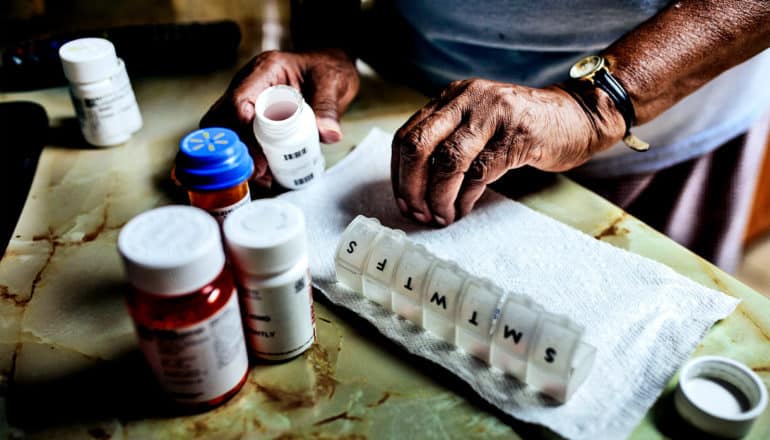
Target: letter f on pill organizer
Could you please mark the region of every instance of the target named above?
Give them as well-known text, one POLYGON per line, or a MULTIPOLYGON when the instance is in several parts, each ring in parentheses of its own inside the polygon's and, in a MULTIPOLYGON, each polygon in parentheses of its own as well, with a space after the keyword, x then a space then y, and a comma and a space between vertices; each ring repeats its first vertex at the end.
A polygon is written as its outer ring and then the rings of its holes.
POLYGON ((586 379, 595 359, 596 349, 583 341, 583 328, 565 317, 549 313, 524 295, 508 294, 488 280, 471 276, 454 263, 437 258, 424 247, 409 241, 403 232, 384 227, 377 220, 358 215, 343 232, 335 254, 335 266, 338 281, 385 308, 422 327, 438 338, 450 343, 499 370, 562 402, 568 400, 586 379))

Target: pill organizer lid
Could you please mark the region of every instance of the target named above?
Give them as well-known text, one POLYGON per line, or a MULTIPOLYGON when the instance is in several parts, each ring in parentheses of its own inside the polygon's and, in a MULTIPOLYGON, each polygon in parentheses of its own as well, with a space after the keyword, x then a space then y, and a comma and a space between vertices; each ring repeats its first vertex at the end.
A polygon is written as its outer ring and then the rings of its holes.
POLYGON ((114 74, 118 68, 119 64, 114 45, 108 40, 101 38, 82 38, 67 42, 58 49, 64 73, 68 80, 75 83, 85 83, 104 80, 114 74))
POLYGON ((682 369, 675 394, 675 406, 680 415, 688 422, 704 432, 723 437, 740 437, 746 434, 755 420, 765 409, 768 399, 766 387, 757 374, 740 362, 721 356, 704 356, 689 361, 682 369), (725 397, 726 393, 732 394, 735 399, 730 406, 730 399, 725 397))
POLYGON ((118 240, 118 250, 123 260, 126 274, 130 283, 140 290, 151 293, 173 296, 192 292, 204 286, 216 278, 222 271, 225 261, 218 224, 211 216, 201 209, 187 206, 167 206, 145 212, 135 217, 122 228, 118 240))
POLYGON ((236 133, 226 128, 211 127, 194 131, 185 136, 181 141, 175 164, 175 176, 180 183, 189 189, 207 191, 225 189, 240 184, 249 178, 254 170, 254 163, 245 144, 241 141, 236 133))
POLYGON ((226 244, 237 270, 256 276, 263 276, 280 272, 290 268, 306 254, 305 220, 301 210, 289 202, 273 199, 264 199, 251 202, 230 214, 224 222, 223 229, 226 244))

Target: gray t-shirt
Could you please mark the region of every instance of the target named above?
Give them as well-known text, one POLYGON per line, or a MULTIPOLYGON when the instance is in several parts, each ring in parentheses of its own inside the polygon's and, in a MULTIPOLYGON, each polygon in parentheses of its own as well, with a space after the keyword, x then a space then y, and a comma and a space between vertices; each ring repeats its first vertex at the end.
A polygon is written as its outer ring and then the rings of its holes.
MULTIPOLYGON (((456 0, 432 1, 393 0, 394 8, 405 20, 413 42, 406 60, 436 85, 443 85, 457 79, 479 77, 538 87, 566 80, 570 66, 585 55, 599 52, 665 7, 668 1, 656 0, 488 0, 478 1, 456 0)), ((650 122, 636 128, 633 133, 651 143, 651 150, 644 153, 634 152, 621 143, 599 154, 575 172, 606 177, 655 171, 704 154, 747 130, 770 106, 770 51, 766 51, 722 74, 650 122)))

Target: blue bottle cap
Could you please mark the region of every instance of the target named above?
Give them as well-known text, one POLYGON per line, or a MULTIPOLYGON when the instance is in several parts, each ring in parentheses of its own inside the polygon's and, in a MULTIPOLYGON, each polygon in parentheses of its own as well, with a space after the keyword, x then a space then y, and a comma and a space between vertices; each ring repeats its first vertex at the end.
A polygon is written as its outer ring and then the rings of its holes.
POLYGON ((194 131, 185 136, 180 143, 180 149, 176 157, 175 166, 175 174, 178 181, 188 189, 208 191, 224 189, 238 185, 249 178, 254 170, 254 163, 244 143, 240 141, 236 133, 226 128, 211 127, 194 131))

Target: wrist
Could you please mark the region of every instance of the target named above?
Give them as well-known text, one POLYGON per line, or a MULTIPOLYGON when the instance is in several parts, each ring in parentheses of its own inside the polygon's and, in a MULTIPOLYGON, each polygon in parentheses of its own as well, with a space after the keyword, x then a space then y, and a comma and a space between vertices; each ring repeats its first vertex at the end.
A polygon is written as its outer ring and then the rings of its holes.
POLYGON ((587 148, 592 155, 609 148, 623 140, 626 129, 626 123, 622 114, 616 106, 612 99, 606 92, 587 81, 572 80, 556 86, 567 93, 576 103, 587 119, 591 133, 591 138, 588 142, 587 148))

